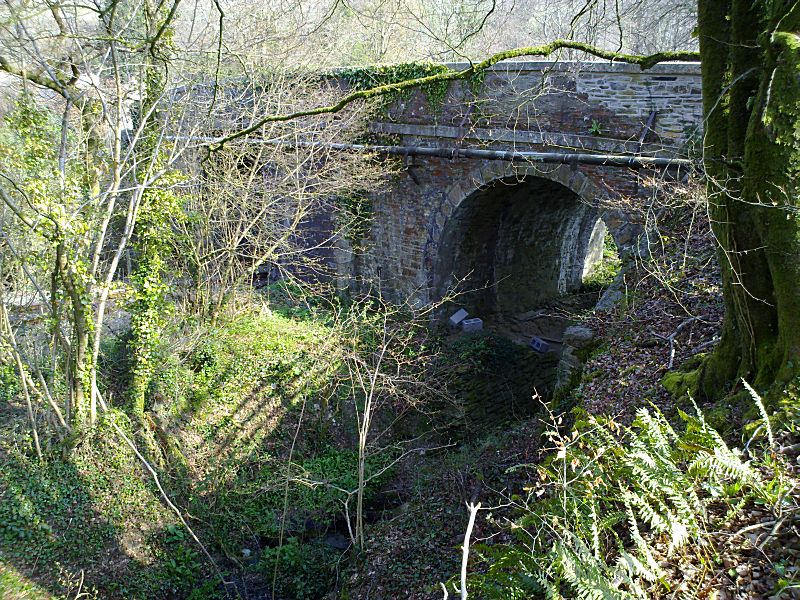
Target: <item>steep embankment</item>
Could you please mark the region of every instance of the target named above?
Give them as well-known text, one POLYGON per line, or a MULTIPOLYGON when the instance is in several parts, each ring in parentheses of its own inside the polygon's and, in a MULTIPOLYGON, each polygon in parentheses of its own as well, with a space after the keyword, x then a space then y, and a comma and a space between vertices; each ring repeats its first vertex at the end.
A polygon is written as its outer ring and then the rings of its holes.
MULTIPOLYGON (((336 444, 319 399, 337 367, 336 342, 329 328, 307 315, 295 319, 263 310, 210 330, 178 328, 170 332, 150 398, 147 428, 137 430, 121 411, 113 410, 67 460, 53 450, 41 464, 31 456, 25 418, 7 379, 0 423, 0 548, 2 598, 72 597, 80 590, 106 598, 215 598, 222 592, 211 565, 162 498, 147 471, 110 426, 112 420, 144 449, 167 491, 232 583, 230 590, 247 588, 248 578, 266 588, 268 566, 259 550, 305 530, 299 518, 331 522, 340 509, 340 494, 328 487, 285 486, 286 474, 351 489, 356 473, 354 451, 336 444)), ((331 569, 341 554, 330 547, 315 547, 319 586, 326 590, 331 569)), ((104 357, 106 373, 124 373, 124 341, 109 347, 104 357)), ((124 381, 114 381, 115 389, 124 389, 124 381)))
MULTIPOLYGON (((33 459, 26 416, 15 395, 12 377, 3 375, 0 421, 0 587, 4 598, 72 598, 84 592, 107 598, 270 598, 274 587, 279 598, 442 598, 441 581, 453 594, 466 521, 465 501, 483 503, 472 537, 471 597, 531 598, 550 590, 570 598, 605 590, 605 597, 791 598, 798 574, 797 462, 799 422, 797 390, 788 388, 775 416, 767 421, 748 391, 741 401, 703 407, 701 420, 688 398, 675 398, 664 386, 671 368, 712 348, 722 311, 713 247, 700 203, 658 212, 657 227, 649 228, 650 256, 629 263, 609 293, 618 299, 601 311, 578 311, 566 316, 582 328, 569 333, 573 370, 560 372, 563 388, 546 404, 556 356, 540 357, 494 334, 448 340, 410 331, 382 378, 386 401, 376 413, 366 468, 364 552, 348 549, 350 536, 358 477, 358 425, 366 397, 357 391, 359 367, 374 368, 384 322, 360 336, 328 316, 297 309, 281 315, 262 307, 212 328, 177 326, 167 336, 149 398, 147 427, 136 428, 120 410, 113 410, 67 460, 52 452, 42 464, 33 459), (112 420, 144 449, 168 492, 224 573, 226 587, 159 493, 149 475, 111 427, 112 420)), ((120 399, 125 391, 125 344, 121 339, 103 354, 107 390, 120 399)))

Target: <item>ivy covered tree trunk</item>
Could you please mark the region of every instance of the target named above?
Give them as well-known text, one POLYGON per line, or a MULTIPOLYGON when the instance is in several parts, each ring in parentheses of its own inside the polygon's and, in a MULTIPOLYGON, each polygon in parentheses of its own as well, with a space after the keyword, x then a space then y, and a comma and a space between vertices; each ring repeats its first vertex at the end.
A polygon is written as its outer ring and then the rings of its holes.
POLYGON ((720 345, 699 370, 699 392, 709 398, 724 394, 737 376, 746 378, 763 388, 793 379, 800 371, 800 201, 798 186, 800 171, 800 8, 795 2, 752 0, 699 0, 699 31, 703 78, 704 109, 706 118, 705 157, 712 227, 718 242, 726 313, 720 345))
MULTIPOLYGON (((165 176, 142 191, 138 224, 132 246, 137 254, 137 263, 131 281, 134 292, 134 300, 131 310, 131 339, 132 361, 130 392, 132 412, 137 417, 143 417, 147 392, 153 376, 155 355, 165 321, 167 286, 165 282, 165 258, 171 243, 171 218, 180 208, 168 185, 176 183, 173 177, 165 176)), ((137 150, 142 167, 137 176, 141 181, 148 180, 153 172, 161 170, 165 161, 157 105, 165 93, 167 61, 171 47, 173 32, 171 26, 161 30, 166 8, 149 0, 144 3, 144 23, 149 46, 142 69, 144 84, 144 95, 140 104, 139 117, 144 123, 142 140, 137 150)))

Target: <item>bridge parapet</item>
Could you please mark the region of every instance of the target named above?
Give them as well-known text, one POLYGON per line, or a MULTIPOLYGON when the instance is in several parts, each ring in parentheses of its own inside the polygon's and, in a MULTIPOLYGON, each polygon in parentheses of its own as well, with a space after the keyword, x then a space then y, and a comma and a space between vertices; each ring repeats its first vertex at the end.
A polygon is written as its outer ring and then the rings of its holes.
MULTIPOLYGON (((441 105, 433 106, 423 91, 416 91, 409 98, 396 100, 372 126, 376 133, 399 135, 403 144, 476 146, 503 149, 522 147, 675 156, 686 154, 688 144, 699 138, 702 119, 701 77, 699 63, 664 63, 643 72, 638 66, 621 63, 560 61, 556 62, 527 61, 497 64, 485 73, 481 82, 452 82, 441 105)), ((465 69, 467 64, 451 64, 452 69, 465 69)))

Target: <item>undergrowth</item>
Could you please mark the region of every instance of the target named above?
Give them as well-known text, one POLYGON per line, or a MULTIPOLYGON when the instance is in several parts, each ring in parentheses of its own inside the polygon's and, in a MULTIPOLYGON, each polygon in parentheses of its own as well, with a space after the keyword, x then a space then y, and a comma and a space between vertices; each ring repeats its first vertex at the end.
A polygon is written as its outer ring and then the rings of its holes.
MULTIPOLYGON (((572 428, 564 432, 559 417, 546 434, 554 451, 539 464, 513 466, 509 471, 530 470, 533 480, 523 494, 510 497, 519 514, 509 525, 515 541, 505 544, 484 544, 475 546, 481 561, 470 584, 480 597, 511 599, 535 597, 597 599, 650 598, 682 590, 672 589, 674 578, 663 567, 684 560, 711 566, 721 561, 707 532, 734 519, 746 506, 759 505, 773 510, 794 501, 785 495, 790 485, 781 474, 781 467, 771 448, 749 455, 731 446, 707 423, 699 409, 692 415, 680 411, 683 429, 675 429, 657 409, 640 408, 631 426, 622 426, 612 418, 592 416, 578 410, 572 428)), ((764 429, 772 440, 771 427, 764 412, 764 429)), ((697 597, 683 589, 683 597, 697 597)))
POLYGON ((11 568, 37 580, 37 589, 45 589, 55 597, 74 597, 76 589, 90 596, 95 587, 102 589, 108 597, 143 598, 161 597, 190 589, 204 573, 192 543, 185 538, 169 540, 169 531, 176 527, 174 516, 159 501, 157 493, 143 477, 137 459, 122 446, 111 427, 112 420, 131 435, 130 423, 125 415, 114 411, 103 416, 98 425, 67 460, 54 453, 40 463, 26 448, 24 438, 5 432, 0 447, 0 559, 6 566, 5 584, 16 593, 25 588, 21 579, 11 588, 11 568), (170 560, 161 560, 166 549, 170 560))
POLYGON ((583 284, 591 288, 603 288, 609 286, 615 279, 620 272, 622 267, 622 263, 615 242, 610 234, 606 233, 603 243, 603 250, 601 259, 593 268, 586 278, 584 278, 583 284))
MULTIPOLYGON (((41 461, 36 460, 21 412, 11 410, 15 396, 14 379, 0 370, 0 399, 12 402, 0 416, 0 553, 3 586, 24 597, 27 576, 54 598, 71 592, 74 578, 86 593, 95 589, 104 598, 193 598, 197 600, 217 597, 218 582, 196 544, 164 504, 149 475, 112 428, 112 421, 133 439, 155 468, 173 501, 190 515, 194 529, 222 563, 265 575, 268 562, 279 567, 276 590, 285 597, 318 598, 317 590, 328 586, 331 566, 340 556, 320 551, 319 537, 338 523, 351 492, 357 488, 357 454, 347 443, 348 427, 331 430, 331 416, 322 403, 338 366, 338 341, 330 327, 307 312, 282 314, 262 307, 221 322, 215 327, 186 326, 165 332, 146 402, 147 425, 134 424, 124 412, 111 409, 67 460, 54 450, 41 461), (296 557, 318 557, 299 570, 296 557), (58 577, 54 564, 65 564, 65 576, 58 577), (254 560, 241 561, 245 550, 254 560)), ((110 378, 125 364, 125 343, 104 346, 109 390, 115 390, 110 378)), ((366 466, 367 475, 383 469, 394 457, 391 451, 372 455, 366 466)), ((393 470, 387 469, 370 483, 365 502, 393 470)))
POLYGON ((282 402, 292 403, 313 392, 325 382, 326 375, 336 366, 334 355, 324 356, 325 360, 320 360, 326 340, 330 338, 330 331, 312 319, 296 319, 271 312, 260 314, 244 314, 227 323, 193 335, 185 348, 176 353, 173 347, 165 347, 150 396, 155 401, 162 400, 175 418, 187 412, 199 419, 213 421, 214 417, 205 413, 223 405, 234 406, 252 394, 268 395, 271 391, 278 391, 282 402))

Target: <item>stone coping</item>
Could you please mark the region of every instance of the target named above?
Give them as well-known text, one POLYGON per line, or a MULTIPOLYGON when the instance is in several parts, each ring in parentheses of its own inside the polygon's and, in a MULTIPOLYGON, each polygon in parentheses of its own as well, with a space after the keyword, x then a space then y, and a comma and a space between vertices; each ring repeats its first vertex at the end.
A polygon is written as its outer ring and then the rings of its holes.
POLYGON ((372 131, 379 133, 443 140, 459 139, 472 142, 495 144, 500 144, 504 148, 509 145, 534 146, 546 146, 574 152, 585 150, 596 152, 609 152, 639 154, 648 156, 667 157, 681 156, 684 152, 681 143, 649 143, 639 144, 638 140, 591 136, 572 133, 548 132, 537 130, 530 130, 495 128, 460 128, 455 126, 378 122, 370 125, 372 131))
MULTIPOLYGON (((621 73, 670 74, 680 74, 701 76, 701 66, 700 62, 677 61, 660 63, 646 70, 642 70, 639 65, 620 62, 604 61, 589 61, 567 60, 550 61, 542 60, 516 60, 512 59, 498 63, 490 67, 485 71, 502 72, 537 72, 546 71, 569 72, 621 73)), ((387 64, 342 66, 329 69, 333 74, 341 70, 388 66, 394 63, 387 64)), ((452 63, 439 63, 453 70, 466 70, 471 64, 466 62, 456 62, 452 63)))
MULTIPOLYGON (((494 65, 486 71, 515 72, 536 71, 581 72, 616 73, 682 74, 700 76, 701 72, 700 62, 686 62, 680 61, 660 63, 646 70, 642 70, 639 65, 621 62, 603 61, 587 61, 565 60, 553 61, 535 60, 509 60, 494 65)), ((460 63, 445 63, 446 67, 456 70, 463 70, 469 67, 469 63, 462 62, 460 63)))

